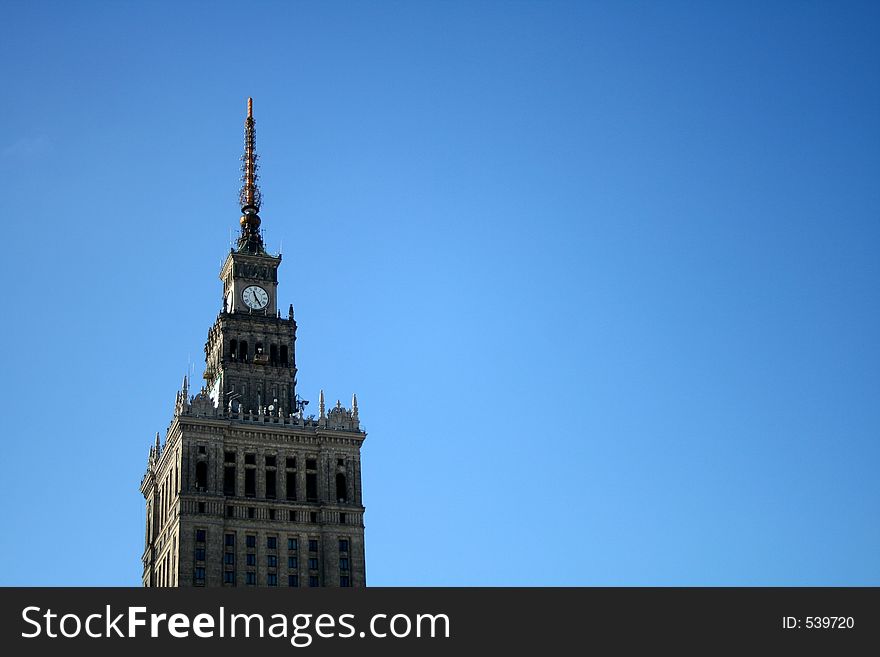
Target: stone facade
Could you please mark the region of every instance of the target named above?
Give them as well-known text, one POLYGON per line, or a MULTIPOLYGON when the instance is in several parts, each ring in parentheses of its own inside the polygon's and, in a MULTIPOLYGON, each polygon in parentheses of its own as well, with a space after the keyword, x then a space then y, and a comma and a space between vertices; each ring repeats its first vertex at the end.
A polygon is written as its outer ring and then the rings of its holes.
MULTIPOLYGON (((356 395, 349 410, 338 402, 327 411, 322 390, 317 415, 305 416, 305 404, 296 394, 295 323, 292 305, 283 319, 277 305, 277 271, 282 258, 265 253, 254 207, 245 205, 238 250, 232 249, 219 274, 223 284, 223 307, 208 335, 206 346, 205 386, 192 396, 186 377, 176 398, 173 417, 163 443, 157 433, 140 487, 146 501, 146 530, 143 569, 143 586, 366 586, 360 450, 366 435, 361 427, 356 395)), ((254 184, 252 162, 249 183, 254 184)), ((254 124, 249 110, 250 130, 254 124)))

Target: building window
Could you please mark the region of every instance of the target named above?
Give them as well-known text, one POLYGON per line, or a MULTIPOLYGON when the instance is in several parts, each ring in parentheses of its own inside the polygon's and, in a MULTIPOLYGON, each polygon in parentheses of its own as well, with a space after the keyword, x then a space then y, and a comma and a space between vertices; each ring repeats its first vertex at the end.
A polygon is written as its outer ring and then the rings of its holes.
POLYGON ((310 512, 309 517, 310 515, 310 523, 317 523, 318 521, 318 513, 316 512, 310 512))
POLYGON ((207 487, 207 461, 199 461, 196 465, 196 486, 197 490, 204 491, 207 487))
POLYGON ((312 587, 318 587, 319 585, 319 578, 316 576, 309 576, 309 586, 312 587))
POLYGON ((291 469, 295 469, 296 467, 296 458, 294 457, 286 457, 286 468, 291 469))
POLYGON ((265 458, 266 466, 269 467, 275 467, 276 465, 276 456, 274 455, 267 455, 265 458))
POLYGON ((296 491, 296 472, 286 472, 286 498, 289 500, 297 500, 296 491))
POLYGON ((196 585, 204 585, 205 575, 205 567, 196 567, 194 570, 194 577, 196 585))
POLYGON ((196 536, 195 538, 196 542, 200 543, 204 543, 206 540, 206 530, 204 529, 197 529, 196 532, 196 536))
POLYGON ((276 568, 277 566, 277 556, 275 555, 267 555, 267 566, 271 568, 276 568))
POLYGON ((246 538, 246 546, 249 548, 255 548, 256 546, 256 536, 254 535, 247 535, 246 538))
POLYGON ((245 456, 245 464, 248 465, 255 465, 256 463, 256 455, 253 453, 246 453, 245 456))
POLYGON ((313 557, 308 559, 308 566, 310 570, 317 570, 318 568, 318 559, 313 557))
POLYGON ((351 585, 349 576, 345 575, 341 575, 340 578, 340 587, 350 587, 351 585))
POLYGON ((267 470, 265 474, 266 476, 266 497, 273 500, 276 496, 276 474, 275 470, 267 470))
POLYGON ((235 584, 235 571, 224 571, 224 584, 235 584))
POLYGON ((318 550, 318 540, 316 539, 309 539, 308 547, 310 552, 317 552, 318 550))
POLYGON ((298 542, 296 538, 288 538, 288 550, 291 551, 296 551, 298 548, 298 542))
POLYGON ((268 586, 277 586, 278 584, 278 577, 276 573, 268 573, 267 576, 267 582, 268 586))
POLYGON ((255 508, 253 507, 248 507, 247 511, 249 520, 250 519, 254 519, 255 517, 255 508))
POLYGON ((227 565, 234 565, 235 561, 235 553, 233 552, 226 552, 224 556, 224 563, 227 565))
POLYGON ((288 559, 288 568, 291 569, 295 569, 298 567, 297 562, 297 557, 295 556, 289 556, 288 559))
POLYGON ((205 559, 205 549, 204 547, 200 547, 195 549, 195 561, 204 561, 205 559))
POLYGON ((256 564, 256 555, 253 553, 248 553, 246 556, 246 565, 249 566, 255 566, 256 564))
POLYGON ((298 576, 295 574, 290 574, 292 575, 288 575, 288 586, 291 587, 297 587, 298 585, 298 576))
POLYGON ((338 502, 347 502, 348 496, 346 478, 344 474, 338 473, 336 476, 336 496, 338 502))
POLYGON ((199 445, 198 448, 198 453, 201 454, 206 454, 206 446, 203 445, 199 445))
POLYGON ((235 534, 226 534, 225 537, 225 545, 227 546, 234 547, 235 543, 235 534))
POLYGON ((349 570, 349 559, 344 557, 339 559, 340 560, 339 564, 340 570, 345 571, 349 570))
POLYGON ((267 548, 271 550, 275 550, 277 547, 277 537, 273 536, 269 536, 268 538, 267 536, 267 548))
POLYGON ((269 515, 269 519, 271 520, 275 520, 276 515, 275 513, 275 509, 269 509, 268 513, 269 515))
POLYGON ((198 512, 201 513, 205 513, 206 509, 206 503, 204 502, 198 502, 198 512))
POLYGON ((346 513, 340 513, 339 516, 339 520, 340 524, 346 524, 347 516, 346 518, 346 513))
POLYGON ((233 464, 232 466, 226 465, 224 468, 224 495, 229 496, 236 496, 236 468, 233 464))
POLYGON ((340 539, 339 542, 339 552, 344 553, 348 552, 349 550, 349 541, 346 539, 340 539))
POLYGON ((226 513, 227 517, 231 517, 230 518, 234 516, 234 508, 231 504, 226 507, 226 513))
POLYGON ((255 586, 256 584, 256 573, 251 571, 246 573, 246 584, 250 586, 255 586))
POLYGON ((236 452, 232 451, 225 451, 224 454, 224 462, 226 463, 235 464, 236 460, 236 452))
POLYGON ((289 517, 289 521, 291 522, 295 522, 296 520, 296 512, 292 510, 290 510, 288 515, 289 517))
POLYGON ((253 468, 249 468, 245 470, 245 497, 256 497, 256 470, 253 468))

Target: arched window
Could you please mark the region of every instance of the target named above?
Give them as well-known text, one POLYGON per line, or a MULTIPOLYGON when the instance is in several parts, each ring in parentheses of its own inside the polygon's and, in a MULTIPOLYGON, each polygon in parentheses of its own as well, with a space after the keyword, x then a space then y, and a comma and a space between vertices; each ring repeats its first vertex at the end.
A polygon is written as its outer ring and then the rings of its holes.
POLYGON ((207 461, 199 461, 196 465, 196 488, 203 491, 207 489, 207 461))
POLYGON ((336 476, 336 497, 339 502, 346 502, 348 497, 347 492, 346 478, 344 474, 338 473, 336 476))
POLYGON ((248 353, 248 345, 246 341, 240 341, 238 350, 239 354, 239 359, 242 361, 247 361, 248 353))
POLYGON ((278 360, 278 349, 277 345, 273 344, 270 347, 270 362, 272 365, 276 365, 278 360))
POLYGON ((230 341, 230 358, 234 361, 237 357, 237 350, 238 342, 235 338, 230 341))

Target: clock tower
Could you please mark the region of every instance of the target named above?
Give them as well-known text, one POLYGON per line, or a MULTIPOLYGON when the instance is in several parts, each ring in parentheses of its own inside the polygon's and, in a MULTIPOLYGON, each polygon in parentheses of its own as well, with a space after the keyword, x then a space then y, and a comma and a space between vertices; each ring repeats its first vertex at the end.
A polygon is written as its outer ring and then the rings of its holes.
POLYGON ((157 434, 140 487, 146 501, 146 533, 143 566, 143 586, 365 586, 365 568, 360 449, 366 436, 360 425, 357 397, 353 396, 349 410, 338 401, 328 412, 321 390, 317 417, 305 413, 308 402, 296 395, 296 324, 291 303, 284 318, 278 304, 278 270, 283 257, 266 252, 260 228, 261 195, 258 185, 255 123, 252 102, 249 98, 242 169, 240 235, 221 268, 222 305, 205 344, 205 386, 191 397, 187 377, 177 395, 172 421, 162 442, 157 434))

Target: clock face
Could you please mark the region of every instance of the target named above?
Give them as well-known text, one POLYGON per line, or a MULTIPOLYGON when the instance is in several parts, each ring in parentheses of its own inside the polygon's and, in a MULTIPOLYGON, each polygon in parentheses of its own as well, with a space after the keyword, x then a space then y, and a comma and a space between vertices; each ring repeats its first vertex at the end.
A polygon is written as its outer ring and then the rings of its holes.
POLYGON ((268 304, 269 300, 269 294, 261 287, 256 285, 252 285, 245 288, 242 294, 242 298, 245 304, 251 309, 258 310, 265 308, 268 304))

